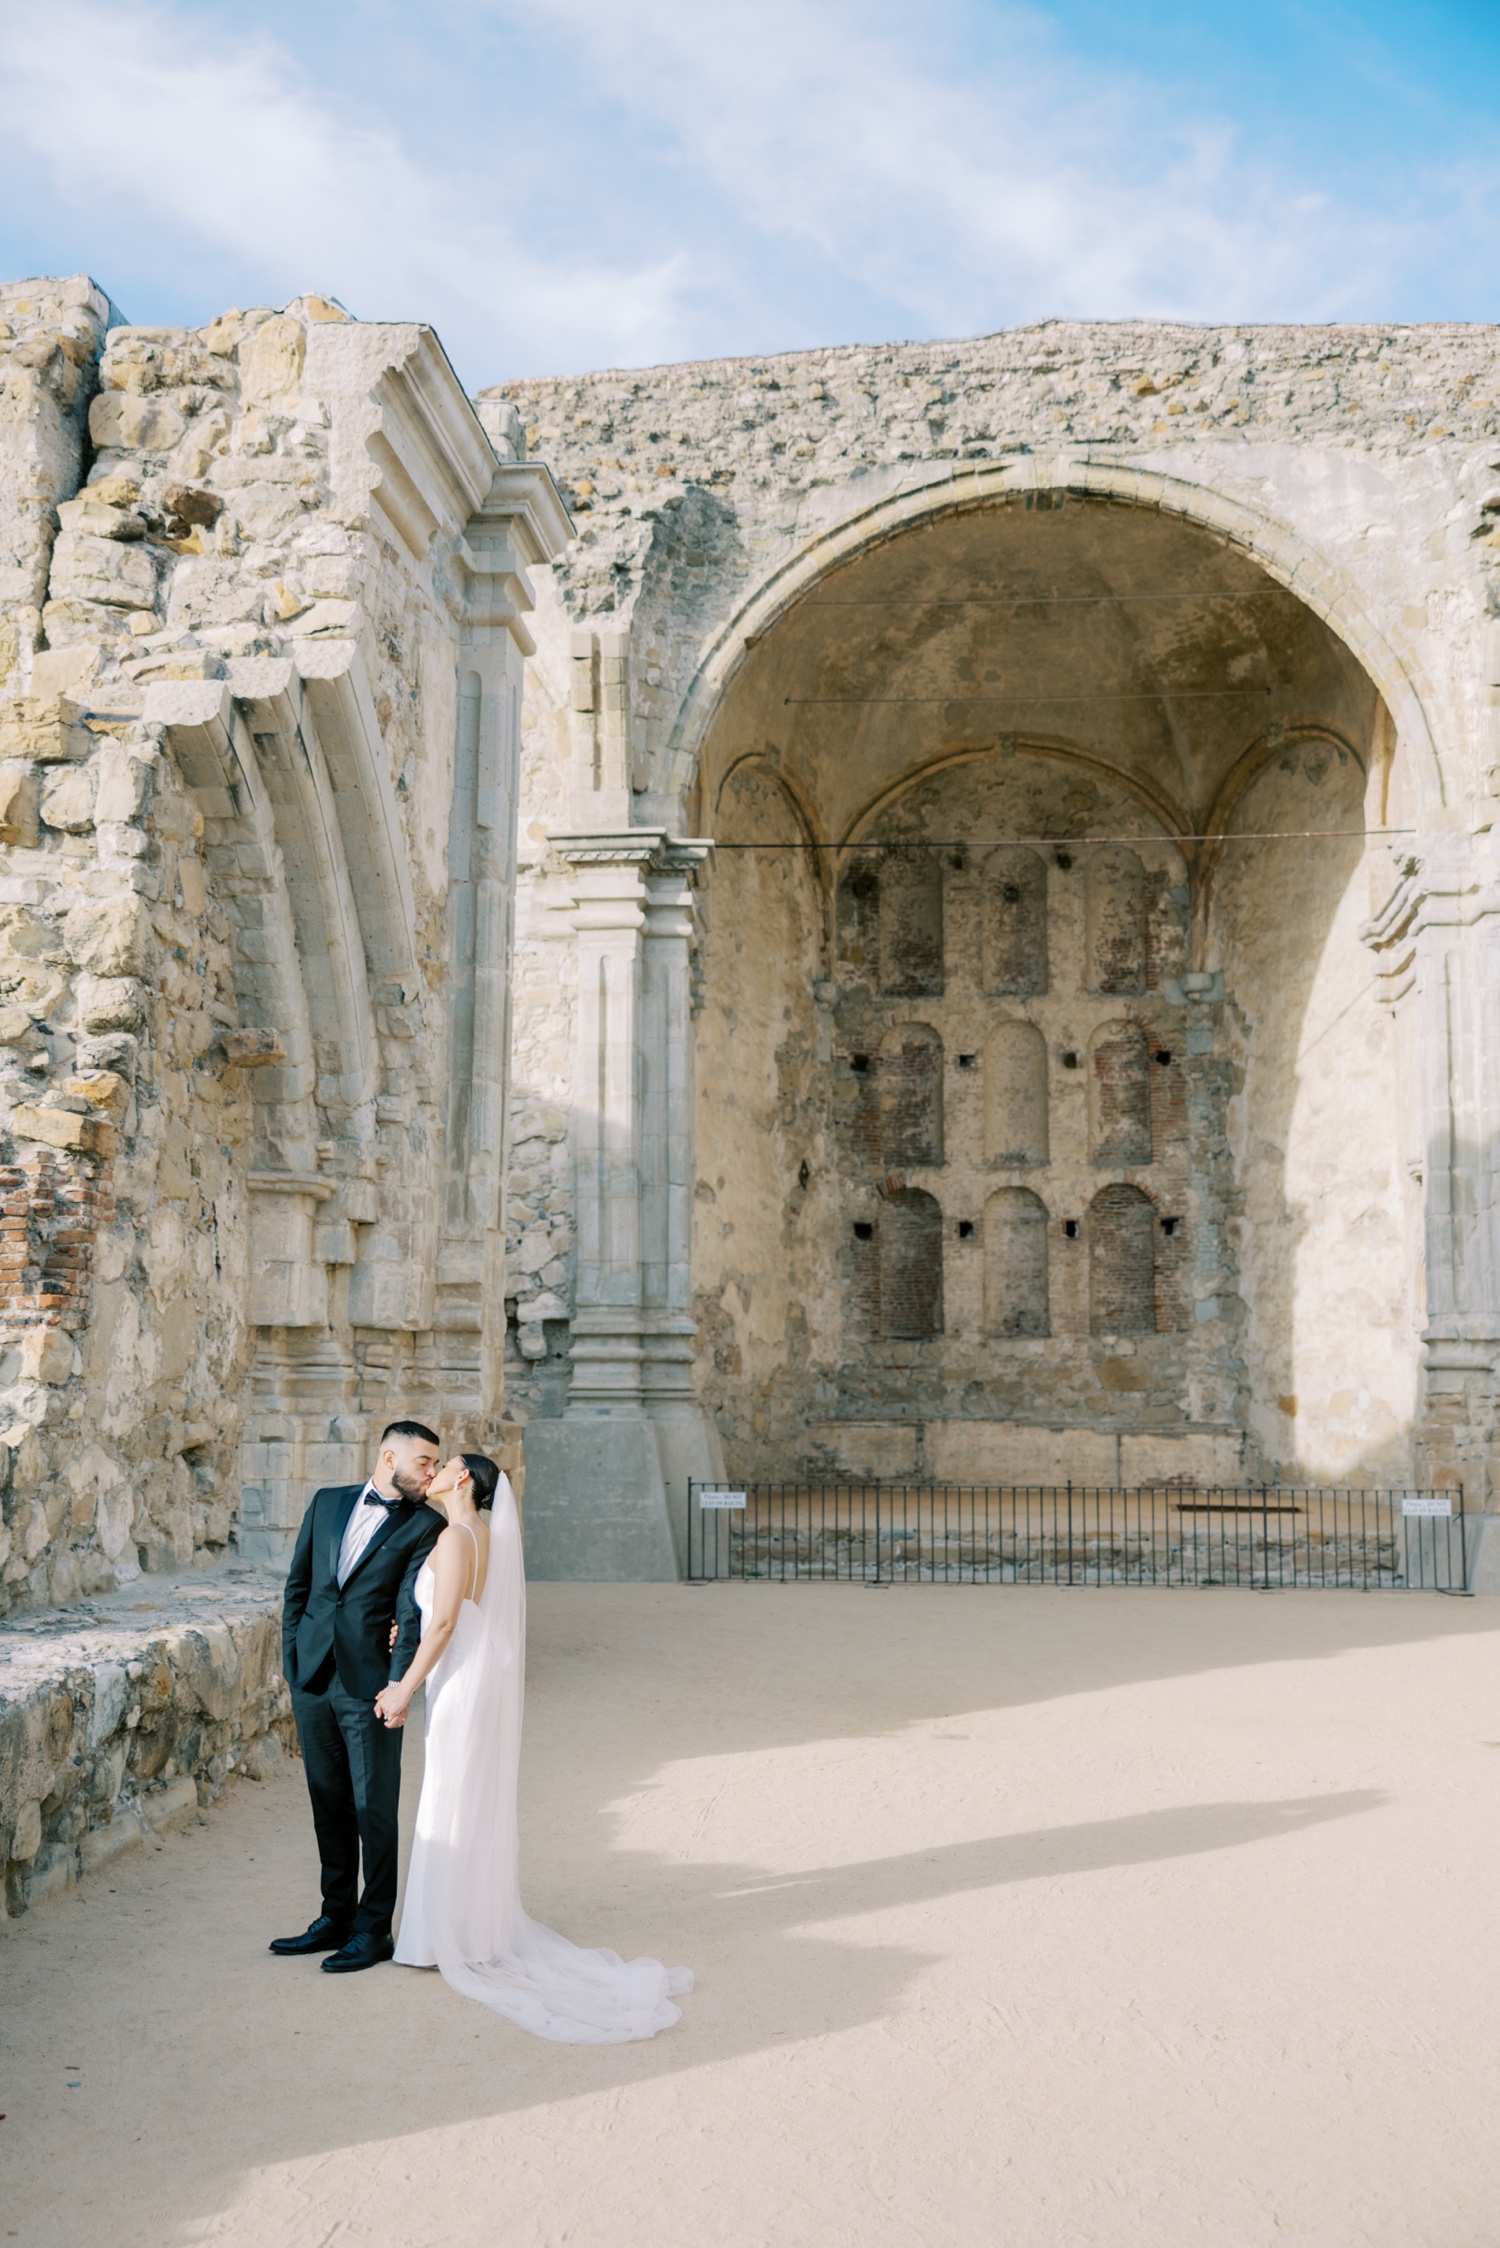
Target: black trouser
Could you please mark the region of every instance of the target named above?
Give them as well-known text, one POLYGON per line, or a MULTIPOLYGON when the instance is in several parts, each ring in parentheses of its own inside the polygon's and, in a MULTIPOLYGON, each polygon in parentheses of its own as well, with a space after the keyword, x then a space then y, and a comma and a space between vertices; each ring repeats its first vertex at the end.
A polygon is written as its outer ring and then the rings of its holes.
POLYGON ((360 1932, 390 1934, 396 1901, 398 1876, 398 1812, 403 1731, 389 1729, 375 1716, 372 1701, 351 1696, 333 1674, 326 1685, 291 1692, 320 1854, 323 1912, 338 1925, 360 1932), (355 1910, 361 1849, 366 1883, 355 1910))

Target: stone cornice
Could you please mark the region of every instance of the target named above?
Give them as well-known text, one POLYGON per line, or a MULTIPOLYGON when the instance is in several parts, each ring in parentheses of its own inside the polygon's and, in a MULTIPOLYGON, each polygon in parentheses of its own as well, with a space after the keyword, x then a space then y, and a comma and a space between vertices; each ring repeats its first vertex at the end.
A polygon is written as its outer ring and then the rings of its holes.
POLYGON ((569 865, 580 868, 612 865, 637 866, 646 874, 691 876, 709 858, 714 846, 710 840, 672 837, 664 828, 633 828, 619 831, 590 833, 553 833, 549 839, 553 850, 569 865))

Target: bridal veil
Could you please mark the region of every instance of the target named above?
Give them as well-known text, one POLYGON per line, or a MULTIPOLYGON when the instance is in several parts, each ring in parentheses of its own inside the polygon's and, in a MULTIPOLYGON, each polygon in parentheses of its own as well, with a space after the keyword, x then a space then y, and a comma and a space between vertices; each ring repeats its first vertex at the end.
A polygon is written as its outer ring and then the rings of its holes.
POLYGON ((424 1777, 396 1959, 411 1965, 437 1965, 450 1986, 543 2038, 571 2044, 621 2042, 650 2037, 681 2018, 672 1998, 692 1988, 692 1973, 645 1958, 626 1962, 610 1950, 581 1948, 526 1915, 520 1899, 517 1795, 524 1694, 525 1580, 518 1510, 509 1479, 501 1474, 493 1502, 488 1572, 480 1602, 465 1601, 453 1639, 428 1680, 424 1777))

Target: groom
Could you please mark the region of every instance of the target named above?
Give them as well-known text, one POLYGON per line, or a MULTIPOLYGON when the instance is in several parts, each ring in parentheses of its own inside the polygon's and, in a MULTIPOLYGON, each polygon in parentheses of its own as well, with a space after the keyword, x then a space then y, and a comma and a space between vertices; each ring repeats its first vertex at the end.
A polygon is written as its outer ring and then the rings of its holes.
POLYGON ((383 1686, 405 1673, 422 1629, 412 1590, 419 1570, 444 1527, 442 1516, 422 1503, 439 1462, 439 1438, 416 1420, 401 1419, 384 1428, 375 1470, 363 1486, 322 1488, 314 1494, 303 1519, 285 1589, 282 1668, 289 1683, 322 1866, 322 1912, 302 1934, 272 1941, 271 1951, 284 1956, 328 1952, 322 1971, 339 1973, 363 1970, 390 1958, 397 1882, 401 1731, 376 1719, 374 1703, 383 1686), (355 1906, 361 1850, 365 1887, 355 1906))

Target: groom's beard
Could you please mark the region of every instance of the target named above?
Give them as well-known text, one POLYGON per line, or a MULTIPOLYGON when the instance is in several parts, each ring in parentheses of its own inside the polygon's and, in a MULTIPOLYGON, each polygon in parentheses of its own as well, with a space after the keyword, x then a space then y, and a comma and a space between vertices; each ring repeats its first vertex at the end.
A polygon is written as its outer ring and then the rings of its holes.
POLYGON ((392 1478, 396 1490, 402 1499, 411 1504, 422 1503, 426 1494, 426 1484, 396 1470, 392 1478))

